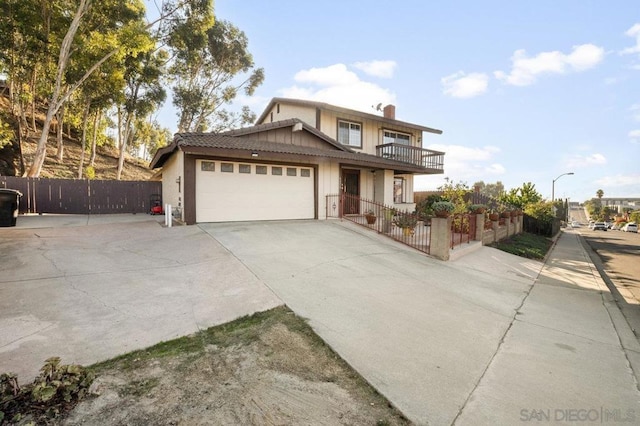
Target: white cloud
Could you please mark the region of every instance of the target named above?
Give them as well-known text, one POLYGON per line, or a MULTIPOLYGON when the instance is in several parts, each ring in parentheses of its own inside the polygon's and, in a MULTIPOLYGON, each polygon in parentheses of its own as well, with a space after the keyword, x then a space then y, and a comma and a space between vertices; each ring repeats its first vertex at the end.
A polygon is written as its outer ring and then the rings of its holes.
POLYGON ((362 111, 373 113, 372 106, 379 103, 386 104, 396 104, 396 99, 394 93, 373 83, 362 80, 344 64, 335 64, 327 67, 299 71, 294 77, 296 85, 279 90, 280 94, 285 97, 318 101, 362 111))
POLYGON ((485 167, 486 174, 493 175, 502 175, 506 173, 506 168, 500 164, 494 163, 496 164, 492 164, 487 167, 485 167))
POLYGON ((604 57, 604 49, 592 44, 582 44, 584 45, 574 46, 572 52, 568 54, 563 53, 559 51, 542 52, 533 57, 529 57, 524 49, 516 50, 511 58, 512 64, 512 68, 509 74, 502 71, 498 71, 494 72, 494 76, 508 84, 519 86, 526 86, 534 83, 539 75, 548 74, 564 74, 571 71, 580 72, 592 68, 602 61, 604 57))
POLYGON ((583 168, 593 166, 598 166, 603 165, 607 163, 607 159, 601 153, 595 153, 587 156, 581 155, 576 155, 568 159, 565 164, 568 169, 572 169, 583 168))
POLYGON ((469 98, 477 96, 486 92, 488 87, 488 75, 481 73, 471 73, 467 75, 462 71, 458 72, 442 78, 441 82, 443 86, 443 93, 456 98, 469 98))
POLYGON ((595 181, 599 186, 606 187, 636 186, 636 190, 640 190, 639 181, 640 183, 640 174, 631 175, 617 174, 619 175, 607 176, 603 177, 595 181))
POLYGON ((396 67, 397 67, 397 62, 390 60, 375 60, 368 62, 357 62, 353 64, 354 67, 363 71, 367 74, 373 76, 381 78, 392 78, 396 67))
POLYGON ((626 48, 619 52, 623 55, 629 54, 640 53, 640 23, 637 23, 630 28, 630 29, 625 32, 625 35, 636 38, 636 46, 626 48))
POLYGON ((628 133, 628 137, 630 138, 631 143, 638 144, 640 144, 640 130, 633 130, 628 133))
POLYGON ((301 83, 308 83, 323 86, 345 85, 357 83, 359 80, 358 76, 353 72, 348 70, 345 64, 335 64, 330 66, 322 68, 312 68, 308 70, 302 70, 295 74, 294 80, 301 83))
POLYGON ((495 161, 496 154, 500 153, 500 149, 494 146, 474 147, 467 147, 459 145, 431 144, 425 147, 428 149, 445 152, 444 163, 445 175, 456 181, 476 181, 484 176, 491 175, 489 176, 503 175, 506 171, 505 167, 495 161))

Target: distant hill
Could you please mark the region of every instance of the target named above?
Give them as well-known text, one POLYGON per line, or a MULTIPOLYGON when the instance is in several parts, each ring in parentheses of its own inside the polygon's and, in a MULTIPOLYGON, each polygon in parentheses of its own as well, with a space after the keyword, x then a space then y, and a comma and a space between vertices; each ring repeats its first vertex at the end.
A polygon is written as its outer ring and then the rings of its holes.
MULTIPOLYGON (((64 136, 64 162, 58 163, 56 156, 57 148, 55 134, 50 132, 47 148, 47 155, 41 173, 39 177, 73 179, 77 178, 81 149, 80 142, 77 138, 64 136)), ((118 155, 117 149, 111 148, 98 147, 94 166, 95 172, 95 179, 112 180, 116 178, 118 155)), ((148 168, 148 163, 139 159, 126 156, 121 180, 147 180, 153 176, 154 171, 148 168)), ((36 150, 37 144, 40 134, 35 133, 23 141, 22 148, 25 166, 30 165, 36 150)), ((12 161, 15 168, 15 175, 19 177, 20 173, 19 157, 16 146, 8 146, 0 151, 0 158, 8 162, 12 161)), ((8 114, 9 102, 5 96, 0 96, 0 111, 8 114)), ((89 164, 90 152, 86 152, 84 163, 85 169, 89 164)))

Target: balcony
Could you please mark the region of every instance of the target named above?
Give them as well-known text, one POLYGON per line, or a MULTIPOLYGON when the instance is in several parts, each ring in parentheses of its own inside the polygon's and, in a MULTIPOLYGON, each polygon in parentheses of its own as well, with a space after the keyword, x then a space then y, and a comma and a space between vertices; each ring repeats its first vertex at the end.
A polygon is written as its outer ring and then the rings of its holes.
POLYGON ((376 146, 376 155, 383 158, 411 164, 428 169, 443 172, 444 162, 444 152, 435 151, 396 143, 390 143, 376 146))

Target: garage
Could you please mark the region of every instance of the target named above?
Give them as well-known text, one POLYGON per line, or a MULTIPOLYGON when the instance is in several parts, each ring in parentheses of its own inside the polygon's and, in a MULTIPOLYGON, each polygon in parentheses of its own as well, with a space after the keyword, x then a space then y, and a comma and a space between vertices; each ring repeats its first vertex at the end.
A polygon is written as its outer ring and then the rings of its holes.
POLYGON ((315 175, 313 167, 309 167, 281 164, 267 164, 211 160, 196 160, 196 222, 215 222, 302 219, 315 219, 315 175))

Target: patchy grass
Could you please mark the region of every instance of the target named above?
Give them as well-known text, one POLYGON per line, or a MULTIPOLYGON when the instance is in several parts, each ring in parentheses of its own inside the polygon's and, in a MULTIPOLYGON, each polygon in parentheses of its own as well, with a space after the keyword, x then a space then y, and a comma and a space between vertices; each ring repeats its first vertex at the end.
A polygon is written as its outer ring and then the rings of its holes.
POLYGON ((149 348, 132 352, 87 368, 96 376, 93 397, 79 404, 65 419, 65 424, 93 424, 110 425, 133 424, 221 424, 230 425, 265 424, 408 425, 409 421, 316 335, 306 321, 285 307, 280 307, 249 316, 187 336, 158 344, 149 348))
POLYGON ((491 246, 512 254, 531 259, 542 260, 552 246, 552 240, 546 237, 528 233, 521 233, 496 243, 491 244, 491 246))

